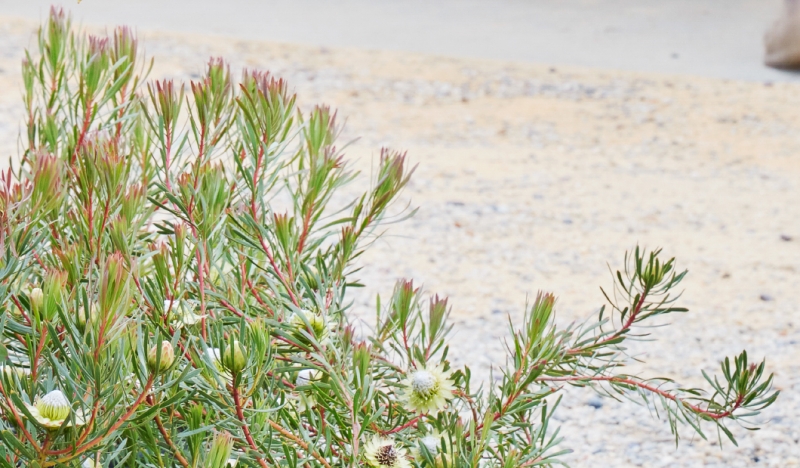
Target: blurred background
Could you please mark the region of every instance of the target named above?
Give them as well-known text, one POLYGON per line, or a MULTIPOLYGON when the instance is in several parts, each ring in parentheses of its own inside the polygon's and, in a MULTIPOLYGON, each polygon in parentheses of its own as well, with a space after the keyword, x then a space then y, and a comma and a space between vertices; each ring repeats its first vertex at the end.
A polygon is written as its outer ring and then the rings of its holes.
MULTIPOLYGON (((763 35, 769 24, 780 16, 783 0, 557 0, 377 0, 286 0, 274 1, 234 0, 219 1, 203 0, 85 0, 80 5, 79 21, 97 25, 125 23, 143 30, 161 30, 332 47, 348 47, 416 52, 429 54, 671 73, 694 74, 724 78, 758 80, 798 80, 798 75, 774 71, 763 66, 763 35)), ((36 20, 44 17, 52 2, 39 0, 2 0, 3 13, 36 20)))
MULTIPOLYGON (((559 323, 590 318, 604 302, 598 287, 611 285, 609 270, 621 269, 624 252, 636 246, 661 247, 689 271, 682 302, 691 312, 670 318, 671 326, 652 330, 655 341, 634 343, 629 351, 647 364, 632 363, 629 372, 672 377, 685 386, 705 387, 700 371, 716 372, 721 359, 747 349, 754 360, 765 358, 783 395, 758 419, 765 427, 756 433, 734 428, 740 446, 720 445, 711 427, 706 441, 687 430, 677 449, 668 426, 644 408, 599 397, 586 389, 568 389, 557 415, 566 447, 576 450, 563 459, 575 467, 777 467, 800 466, 800 74, 764 66, 768 30, 774 59, 787 67, 798 50, 800 19, 792 20, 792 0, 439 0, 153 1, 85 0, 61 4, 89 31, 100 34, 121 23, 134 27, 155 64, 151 78, 197 79, 211 56, 224 56, 234 68, 263 68, 288 79, 304 109, 321 102, 335 106, 347 123, 341 140, 353 142, 346 152, 365 180, 382 145, 406 150, 418 169, 405 195, 410 207, 420 207, 413 219, 389 228, 364 258, 360 279, 367 286, 354 296, 353 314, 370 319, 377 294, 388 295, 397 278, 413 278, 428 291, 450 296, 455 329, 450 357, 456 365, 467 364, 484 379, 503 361, 508 316, 517 321, 537 289, 556 293, 559 323)), ((14 160, 21 117, 19 64, 51 2, 0 0, 0 157, 14 160)))

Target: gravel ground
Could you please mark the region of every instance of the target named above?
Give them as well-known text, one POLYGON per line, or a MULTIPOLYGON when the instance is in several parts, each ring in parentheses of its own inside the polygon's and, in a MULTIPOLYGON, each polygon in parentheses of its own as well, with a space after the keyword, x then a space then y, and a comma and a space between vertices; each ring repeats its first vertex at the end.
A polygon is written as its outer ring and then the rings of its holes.
MULTIPOLYGON (((600 398, 588 390, 568 389, 556 418, 561 425, 565 446, 576 450, 563 459, 573 466, 726 467, 800 465, 800 131, 800 85, 788 83, 738 82, 703 78, 576 69, 396 53, 309 47, 150 32, 144 33, 146 52, 157 59, 153 77, 196 78, 209 56, 225 55, 234 67, 262 67, 288 79, 299 93, 301 107, 326 101, 348 118, 344 140, 360 137, 348 151, 367 175, 381 144, 409 150, 409 158, 420 166, 405 196, 420 211, 410 220, 392 227, 365 257, 361 278, 368 286, 355 296, 355 313, 369 316, 376 293, 388 294, 396 278, 409 277, 451 298, 456 329, 451 356, 456 363, 468 363, 485 379, 491 366, 503 363, 507 316, 521 318, 526 299, 541 289, 558 295, 559 323, 587 319, 603 302, 598 287, 612 284, 608 268, 620 268, 624 252, 635 245, 660 246, 689 271, 683 303, 692 312, 671 318, 671 326, 655 330, 656 341, 632 345, 631 351, 648 364, 632 366, 644 376, 667 375, 686 386, 703 386, 700 370, 715 372, 720 359, 746 349, 754 359, 766 358, 782 397, 760 417, 764 429, 756 433, 734 428, 740 447, 725 442, 721 451, 711 431, 707 442, 687 431, 677 449, 666 425, 640 406, 600 398)), ((18 64, 36 24, 0 17, 0 156, 14 155, 20 118, 18 64)))

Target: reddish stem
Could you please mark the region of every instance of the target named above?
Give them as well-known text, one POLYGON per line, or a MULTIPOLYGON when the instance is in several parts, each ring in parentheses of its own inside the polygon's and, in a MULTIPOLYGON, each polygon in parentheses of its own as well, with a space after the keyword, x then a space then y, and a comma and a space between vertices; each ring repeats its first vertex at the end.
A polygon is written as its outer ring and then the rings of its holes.
MULTIPOLYGON (((98 436, 87 443, 80 447, 75 446, 55 451, 47 451, 46 454, 51 456, 56 455, 62 455, 71 452, 70 459, 74 458, 74 455, 78 455, 90 449, 103 441, 106 436, 114 432, 130 418, 145 399, 153 385, 155 376, 151 375, 148 379, 142 392, 126 413, 121 416, 105 433, 98 436)), ((61 459, 56 461, 60 463, 68 460, 61 459)))
MULTIPOLYGON (((104 211, 103 217, 100 228, 98 232, 97 247, 97 251, 99 254, 101 247, 102 235, 108 220, 110 204, 110 199, 106 201, 104 211)), ((91 237, 90 240, 91 243, 91 237)))
POLYGON ((174 443, 167 432, 158 414, 156 414, 154 419, 159 430, 161 434, 165 441, 172 450, 175 456, 180 463, 184 468, 190 468, 190 464, 188 462, 182 454, 179 449, 174 443))
MULTIPOLYGON (((231 393, 234 401, 237 417, 242 424, 242 429, 249 446, 253 451, 260 452, 252 437, 249 427, 246 422, 243 411, 243 406, 240 398, 238 388, 233 385, 231 393)), ((264 468, 268 468, 268 464, 262 457, 258 456, 257 459, 260 465, 264 468)))
POLYGON ((41 450, 33 437, 25 427, 25 425, 15 407, 11 401, 5 389, 0 378, 0 392, 3 396, 5 400, 7 406, 11 412, 17 425, 17 426, 28 441, 33 447, 36 452, 40 452, 41 450))
POLYGON ((381 435, 388 435, 396 433, 413 426, 415 427, 417 423, 418 423, 422 416, 420 415, 415 417, 406 423, 398 427, 392 429, 388 431, 381 431, 381 435))
MULTIPOLYGON (((648 289, 644 289, 641 294, 639 300, 623 325, 617 332, 612 335, 594 343, 590 347, 595 348, 603 345, 619 337, 628 330, 630 329, 641 310, 644 304, 645 299, 648 293, 648 289)), ((586 351, 582 348, 575 348, 567 351, 568 355, 580 354, 586 351)))
POLYGON ((272 267, 279 279, 284 285, 290 298, 294 305, 299 307, 299 303, 293 292, 290 283, 286 279, 278 267, 276 263, 273 255, 270 248, 266 243, 263 237, 259 231, 258 237, 263 250, 264 250, 272 267))
POLYGON ((744 395, 739 395, 731 408, 723 412, 716 412, 708 409, 704 409, 680 399, 679 397, 675 395, 648 384, 627 378, 606 376, 567 376, 563 377, 543 377, 536 380, 541 381, 565 382, 574 381, 605 381, 633 386, 649 391, 669 400, 679 403, 697 413, 714 420, 718 420, 729 416, 737 409, 741 406, 744 395))
POLYGON ((46 340, 47 335, 43 326, 40 333, 39 342, 37 346, 33 362, 31 364, 31 380, 35 382, 37 377, 39 360, 40 360, 46 340))
POLYGON ((86 104, 84 119, 80 133, 74 150, 70 157, 70 165, 74 164, 74 161, 77 156, 77 154, 84 141, 90 125, 91 124, 92 104, 90 99, 86 104))
POLYGON ((31 321, 29 317, 26 313, 24 309, 18 299, 16 295, 11 295, 12 301, 13 301, 20 311, 21 314, 26 321, 29 326, 31 325, 31 321))
POLYGON ((293 434, 289 431, 273 421, 269 420, 268 422, 271 427, 280 433, 285 437, 295 442, 302 447, 305 451, 309 453, 327 468, 331 468, 330 464, 321 456, 306 443, 301 439, 293 434))
POLYGON ((310 225, 310 219, 314 205, 312 203, 305 214, 303 222, 303 229, 299 241, 297 250, 298 254, 302 254, 309 231, 310 225))

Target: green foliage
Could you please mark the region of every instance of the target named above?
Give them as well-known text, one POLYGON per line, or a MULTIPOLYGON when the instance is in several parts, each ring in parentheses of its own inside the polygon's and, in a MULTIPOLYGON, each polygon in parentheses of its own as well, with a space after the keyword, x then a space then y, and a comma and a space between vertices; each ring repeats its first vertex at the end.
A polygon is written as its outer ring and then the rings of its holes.
POLYGON ((119 28, 108 38, 76 36, 65 13, 54 9, 39 33, 38 54, 27 54, 22 67, 27 118, 20 166, 3 174, 0 186, 0 361, 0 467, 103 467, 348 466, 548 466, 559 463, 558 431, 549 424, 563 384, 591 386, 614 397, 640 398, 667 419, 677 439, 679 424, 688 424, 702 434, 701 424, 710 424, 733 440, 726 424, 749 417, 776 400, 763 364, 752 364, 745 353, 724 362, 720 377, 707 376, 712 394, 621 373, 625 341, 641 337, 640 324, 657 316, 686 310, 675 306, 673 292, 685 275, 655 252, 634 251, 595 323, 560 330, 554 325, 554 295, 539 294, 518 329, 512 323, 508 362, 498 386, 475 388, 469 368, 453 369, 448 360, 448 300, 426 296, 409 281, 399 282, 385 307, 378 303, 375 331, 365 340, 359 339, 346 314, 348 289, 356 286, 354 262, 388 219, 387 211, 412 174, 403 154, 383 149, 370 190, 337 207, 335 193, 355 176, 335 142, 339 132, 335 113, 325 106, 300 111, 286 83, 264 72, 246 71, 237 83, 222 59, 212 59, 202 80, 185 85, 168 80, 147 82, 148 63, 139 55, 137 41, 128 28, 119 28))

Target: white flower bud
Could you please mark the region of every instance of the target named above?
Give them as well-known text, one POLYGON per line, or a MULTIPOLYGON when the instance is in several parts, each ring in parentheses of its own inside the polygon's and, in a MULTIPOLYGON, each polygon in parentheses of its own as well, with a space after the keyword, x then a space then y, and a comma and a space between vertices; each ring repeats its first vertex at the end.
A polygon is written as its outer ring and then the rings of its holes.
POLYGON ((232 373, 239 372, 244 368, 247 362, 247 359, 243 352, 240 344, 238 340, 235 340, 222 351, 221 362, 223 367, 232 373))
MULTIPOLYGON (((79 307, 77 314, 77 323, 80 329, 84 329, 86 324, 86 319, 85 310, 83 307, 79 307)), ((90 307, 89 314, 89 319, 90 323, 96 323, 98 318, 98 307, 96 303, 92 303, 90 307)))
POLYGON ((41 288, 36 287, 32 289, 29 295, 31 306, 33 310, 37 310, 41 309, 44 301, 44 297, 43 292, 41 288))
POLYGON ((50 420, 57 421, 63 421, 68 417, 71 410, 71 405, 63 393, 59 390, 53 390, 40 399, 35 405, 41 416, 50 420))

